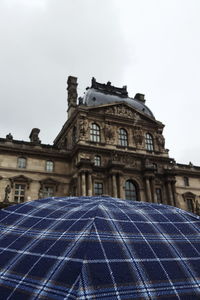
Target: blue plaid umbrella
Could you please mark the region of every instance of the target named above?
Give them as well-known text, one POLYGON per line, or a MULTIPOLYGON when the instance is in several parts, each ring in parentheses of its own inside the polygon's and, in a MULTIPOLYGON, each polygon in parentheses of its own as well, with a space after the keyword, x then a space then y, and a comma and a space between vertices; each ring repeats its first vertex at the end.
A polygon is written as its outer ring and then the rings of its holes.
POLYGON ((0 212, 0 299, 22 300, 27 299, 155 299, 181 299, 190 300, 200 299, 200 217, 173 207, 157 204, 129 201, 105 197, 67 197, 65 198, 52 198, 28 202, 5 209, 0 212))

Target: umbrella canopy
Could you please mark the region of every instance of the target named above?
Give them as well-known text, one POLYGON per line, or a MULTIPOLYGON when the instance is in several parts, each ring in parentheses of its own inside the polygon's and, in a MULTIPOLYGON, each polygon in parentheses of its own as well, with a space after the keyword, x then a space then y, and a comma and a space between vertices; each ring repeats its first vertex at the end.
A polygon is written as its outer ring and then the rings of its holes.
POLYGON ((67 197, 65 198, 54 198, 32 201, 6 208, 0 212, 0 299, 11 299, 15 300, 32 299, 155 299, 200 299, 200 220, 198 216, 173 207, 157 204, 130 201, 106 197, 67 197))

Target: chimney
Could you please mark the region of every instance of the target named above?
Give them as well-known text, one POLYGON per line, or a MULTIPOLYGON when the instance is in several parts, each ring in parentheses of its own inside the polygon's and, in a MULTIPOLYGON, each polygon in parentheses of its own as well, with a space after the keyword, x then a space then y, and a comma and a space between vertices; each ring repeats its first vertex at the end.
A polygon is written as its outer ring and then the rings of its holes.
POLYGON ((135 99, 140 101, 144 103, 145 103, 146 99, 145 101, 145 95, 143 94, 137 93, 134 98, 135 99))
POLYGON ((75 109, 77 105, 77 96, 78 98, 77 89, 77 78, 72 76, 69 76, 67 82, 68 99, 68 111, 67 109, 68 115, 68 117, 69 119, 75 109))

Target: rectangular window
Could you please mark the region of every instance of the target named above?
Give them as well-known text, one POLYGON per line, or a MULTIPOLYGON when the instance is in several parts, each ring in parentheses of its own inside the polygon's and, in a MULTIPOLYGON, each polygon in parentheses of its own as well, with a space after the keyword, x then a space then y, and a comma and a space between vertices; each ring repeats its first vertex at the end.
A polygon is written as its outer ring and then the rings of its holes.
POLYGON ((54 188, 50 186, 45 186, 43 190, 43 196, 44 198, 53 197, 54 195, 54 188))
POLYGON ((99 156, 95 156, 94 159, 94 165, 97 166, 101 166, 101 157, 99 156))
POLYGON ((188 208, 189 211, 194 212, 193 201, 193 199, 189 198, 186 199, 186 200, 188 208))
POLYGON ((46 171, 49 172, 53 172, 54 168, 54 163, 51 161, 46 161, 46 171))
POLYGON ((15 184, 14 199, 15 202, 19 203, 24 202, 25 198, 25 191, 26 185, 24 184, 15 184))
POLYGON ((97 182, 95 182, 94 185, 94 195, 102 195, 103 193, 103 183, 97 182))
POLYGON ((18 163, 17 164, 18 168, 26 168, 26 158, 20 157, 18 159, 18 163))
POLYGON ((162 192, 160 188, 156 188, 156 197, 157 203, 162 203, 162 192))
POLYGON ((183 177, 184 181, 184 184, 185 186, 189 186, 189 178, 187 177, 183 177))

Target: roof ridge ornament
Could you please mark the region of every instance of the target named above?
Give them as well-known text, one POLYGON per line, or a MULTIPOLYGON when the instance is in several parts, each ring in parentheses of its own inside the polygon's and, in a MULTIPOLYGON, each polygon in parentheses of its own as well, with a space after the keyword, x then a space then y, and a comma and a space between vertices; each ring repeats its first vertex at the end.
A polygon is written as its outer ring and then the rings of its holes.
POLYGON ((124 86, 121 88, 113 86, 109 80, 107 83, 108 84, 104 84, 97 82, 95 78, 93 77, 92 76, 91 84, 91 88, 94 88, 101 91, 105 93, 107 93, 115 95, 122 97, 128 97, 127 86, 124 86))

